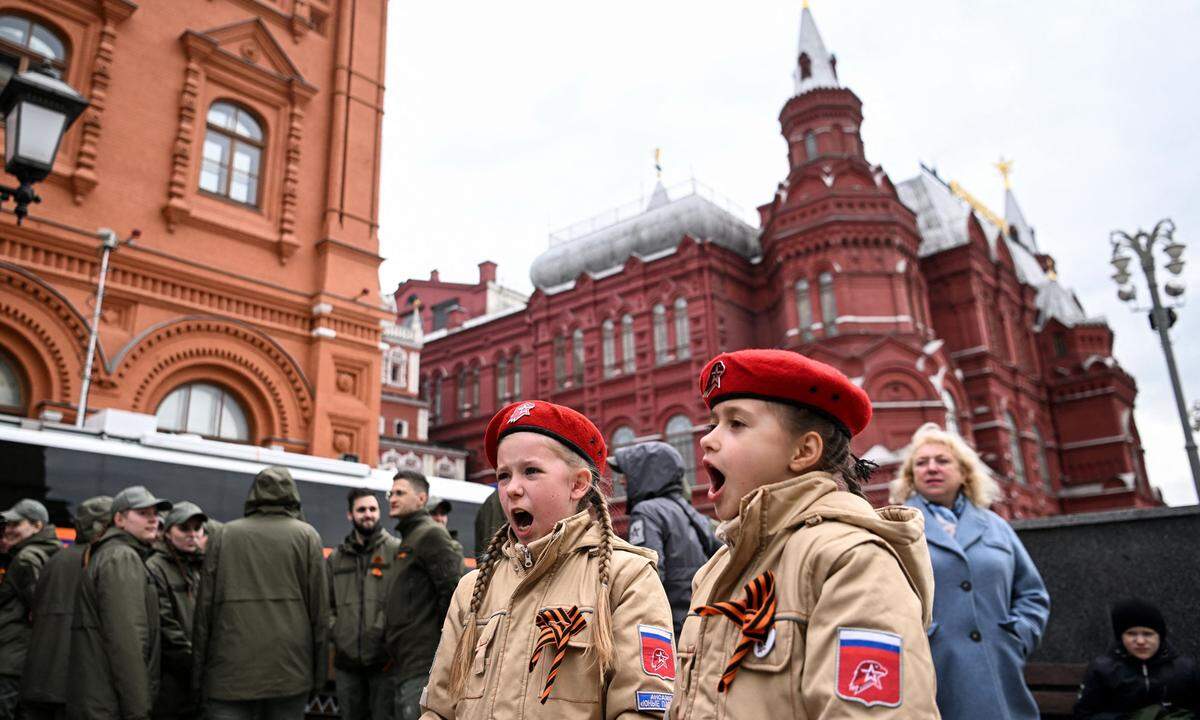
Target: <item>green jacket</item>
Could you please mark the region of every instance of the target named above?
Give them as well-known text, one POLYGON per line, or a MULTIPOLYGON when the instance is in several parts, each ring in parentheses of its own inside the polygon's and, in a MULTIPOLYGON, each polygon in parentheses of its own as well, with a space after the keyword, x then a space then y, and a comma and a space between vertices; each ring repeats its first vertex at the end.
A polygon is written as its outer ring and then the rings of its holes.
POLYGON ((43 569, 34 594, 33 607, 33 622, 22 685, 22 700, 46 704, 65 704, 67 696, 67 683, 72 621, 76 598, 84 571, 83 560, 86 545, 76 544, 65 548, 49 559, 43 569))
POLYGON ((191 640, 196 597, 203 561, 202 555, 186 555, 177 551, 167 543, 164 548, 155 552, 146 563, 155 581, 163 640, 161 686, 154 708, 155 716, 172 716, 180 714, 194 714, 197 710, 191 686, 193 669, 191 640))
POLYGON ((498 491, 494 491, 485 500, 477 511, 475 519, 475 543, 474 554, 477 561, 481 561, 484 553, 494 535, 507 521, 502 508, 498 491))
POLYGON ((228 523, 208 541, 194 623, 193 646, 195 665, 193 685, 203 698, 231 701, 258 700, 292 696, 321 689, 327 673, 326 646, 329 604, 321 540, 315 529, 302 520, 299 493, 287 469, 271 467, 257 474, 245 506, 245 517, 228 523))
POLYGON ((384 645, 384 605, 400 564, 395 560, 400 548, 399 540, 382 528, 363 547, 355 543, 353 531, 329 556, 327 570, 331 603, 336 667, 351 670, 382 667, 388 660, 384 645))
POLYGON ((62 548, 62 543, 57 539, 54 526, 47 524, 38 532, 10 548, 11 558, 6 572, 0 580, 0 675, 19 677, 23 673, 32 626, 31 613, 34 603, 34 595, 40 574, 47 561, 62 548))
POLYGON ((389 654, 393 662, 393 677, 399 681, 428 674, 441 637, 441 630, 455 589, 465 570, 462 554, 444 527, 432 519, 426 510, 421 509, 399 520, 396 528, 402 544, 396 555, 396 577, 387 601, 385 612, 385 633, 389 654))
POLYGON ((85 720, 118 718, 134 720, 149 718, 158 689, 161 658, 161 638, 156 587, 145 563, 151 548, 117 527, 110 527, 90 549, 85 558, 85 568, 74 608, 69 666, 73 672, 67 694, 68 718, 85 720))

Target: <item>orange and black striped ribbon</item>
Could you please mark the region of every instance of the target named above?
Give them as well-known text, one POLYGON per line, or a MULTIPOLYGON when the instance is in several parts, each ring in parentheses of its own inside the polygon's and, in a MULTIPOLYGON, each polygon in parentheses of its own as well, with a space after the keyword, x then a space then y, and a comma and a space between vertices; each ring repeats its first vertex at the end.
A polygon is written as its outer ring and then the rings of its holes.
POLYGON ((695 612, 702 616, 722 615, 741 626, 741 634, 737 645, 723 673, 718 685, 718 692, 726 692, 731 685, 743 660, 754 644, 765 642, 774 624, 777 605, 774 574, 769 570, 753 579, 745 586, 746 598, 742 601, 724 601, 696 608, 695 612))
POLYGON ((539 696, 540 701, 543 705, 548 698, 557 676, 561 664, 566 654, 568 643, 571 638, 583 631, 586 625, 586 620, 576 606, 572 606, 569 610, 561 608, 550 608, 540 611, 536 617, 536 624, 541 631, 529 664, 529 672, 532 672, 538 661, 544 648, 551 646, 556 650, 547 677, 545 686, 539 696))

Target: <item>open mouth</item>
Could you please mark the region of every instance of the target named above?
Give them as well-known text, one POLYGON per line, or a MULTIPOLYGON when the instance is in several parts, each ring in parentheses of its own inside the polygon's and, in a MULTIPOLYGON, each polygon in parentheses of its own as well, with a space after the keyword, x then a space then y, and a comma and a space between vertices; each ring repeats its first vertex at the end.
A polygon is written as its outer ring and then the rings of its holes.
POLYGON ((703 461, 703 465, 710 479, 710 493, 715 495, 721 491, 726 479, 724 473, 707 461, 703 461))
POLYGON ((519 531, 524 531, 530 528, 534 520, 533 516, 527 511, 520 509, 513 509, 511 512, 511 519, 515 529, 519 531))

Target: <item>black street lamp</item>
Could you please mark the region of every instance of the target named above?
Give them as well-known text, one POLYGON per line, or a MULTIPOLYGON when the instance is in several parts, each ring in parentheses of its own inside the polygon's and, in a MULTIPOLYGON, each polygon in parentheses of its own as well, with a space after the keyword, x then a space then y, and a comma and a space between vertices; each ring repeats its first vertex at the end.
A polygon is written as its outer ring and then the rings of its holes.
POLYGON ((12 77, 0 94, 0 113, 5 123, 5 170, 19 179, 18 188, 0 185, 0 202, 12 199, 16 205, 14 211, 19 225, 28 213, 28 204, 41 202, 32 185, 49 176, 62 138, 66 131, 89 104, 88 100, 60 78, 48 64, 12 77))
MULTIPOLYGON (((1121 231, 1113 231, 1110 235, 1112 250, 1111 263, 1117 272, 1112 277, 1119 287, 1118 298, 1125 302, 1133 302, 1136 297, 1136 286, 1130 284, 1129 263, 1136 257, 1144 273, 1152 305, 1149 318, 1152 329, 1158 333, 1173 388, 1179 417, 1185 438, 1185 448, 1198 498, 1200 503, 1200 459, 1190 425, 1177 365, 1168 331, 1177 318, 1174 308, 1163 306, 1156 274, 1156 260, 1152 251, 1160 244, 1166 260, 1164 267, 1172 275, 1179 276, 1185 264, 1182 255, 1186 245, 1174 239, 1175 225, 1170 219, 1163 219, 1148 233, 1139 229, 1133 236, 1121 231), (1129 256, 1125 251, 1132 251, 1133 257, 1129 256)), ((1165 282, 1162 289, 1172 299, 1179 299, 1187 291, 1183 281, 1173 277, 1165 282)))

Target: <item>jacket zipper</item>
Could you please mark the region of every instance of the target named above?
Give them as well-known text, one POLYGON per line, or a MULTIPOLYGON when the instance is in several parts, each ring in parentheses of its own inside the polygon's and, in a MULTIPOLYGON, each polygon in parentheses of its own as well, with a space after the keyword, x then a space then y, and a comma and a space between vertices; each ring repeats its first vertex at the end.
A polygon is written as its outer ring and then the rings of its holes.
POLYGON ((362 562, 366 560, 366 557, 360 555, 356 560, 356 565, 360 565, 360 570, 355 574, 358 576, 360 584, 359 591, 359 600, 360 604, 358 620, 359 624, 357 636, 358 652, 358 662, 363 664, 365 659, 364 652, 363 643, 365 612, 366 568, 362 566, 362 562))
POLYGON ((1150 686, 1148 675, 1148 667, 1144 662, 1142 665, 1142 670, 1146 691, 1149 692, 1150 686))
POLYGON ((531 554, 525 545, 517 543, 515 547, 523 554, 523 566, 528 569, 533 567, 533 560, 531 554))

